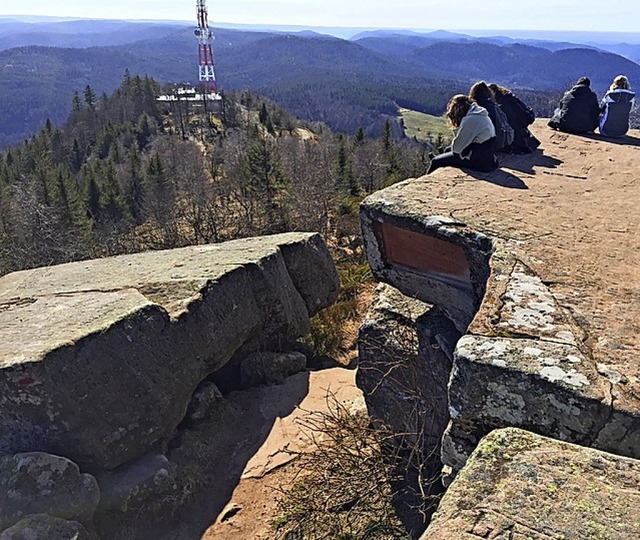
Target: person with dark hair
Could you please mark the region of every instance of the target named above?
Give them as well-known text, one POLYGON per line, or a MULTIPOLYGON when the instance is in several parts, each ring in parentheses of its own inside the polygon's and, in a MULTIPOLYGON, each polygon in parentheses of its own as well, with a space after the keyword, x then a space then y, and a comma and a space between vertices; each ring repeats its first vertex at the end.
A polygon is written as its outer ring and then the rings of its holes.
POLYGON ((621 137, 625 135, 629 128, 629 117, 631 108, 634 102, 635 93, 630 90, 630 86, 627 76, 621 75, 615 78, 610 88, 601 101, 601 113, 599 125, 600 133, 605 136, 612 137, 621 137))
POLYGON ((548 125, 554 129, 569 133, 580 134, 594 131, 598 126, 600 112, 600 108, 596 94, 590 88, 590 80, 586 77, 582 77, 577 82, 570 90, 566 92, 561 100, 559 108, 555 112, 553 117, 549 120, 548 125))
POLYGON ((506 116, 494 100, 494 96, 488 86, 484 81, 478 81, 470 89, 469 96, 471 100, 486 109, 493 124, 496 132, 496 143, 495 147, 496 151, 504 151, 512 143, 514 136, 513 129, 506 116))
POLYGON ((495 83, 488 85, 493 95, 495 101, 506 116, 510 125, 514 131, 514 139, 511 145, 508 146, 503 150, 508 153, 519 154, 531 153, 539 147, 540 141, 529 131, 528 126, 532 124, 535 119, 535 115, 532 109, 523 102, 508 89, 495 83))
POLYGON ((431 173, 439 168, 448 166, 462 168, 466 168, 483 172, 489 172, 498 168, 498 162, 495 153, 495 129, 489 117, 487 110, 473 102, 468 96, 460 94, 452 97, 448 104, 445 116, 456 131, 450 151, 432 158, 427 174, 431 173))

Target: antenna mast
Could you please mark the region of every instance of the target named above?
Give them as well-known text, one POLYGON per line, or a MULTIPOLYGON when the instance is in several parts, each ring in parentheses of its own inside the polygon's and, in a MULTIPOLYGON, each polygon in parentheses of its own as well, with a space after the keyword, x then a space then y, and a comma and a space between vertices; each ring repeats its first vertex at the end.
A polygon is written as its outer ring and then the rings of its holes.
POLYGON ((206 0, 196 0, 197 12, 197 19, 198 25, 194 32, 198 40, 199 74, 199 81, 206 95, 217 94, 217 84, 214 69, 214 61, 212 49, 213 34, 208 25, 208 11, 206 5, 206 0))

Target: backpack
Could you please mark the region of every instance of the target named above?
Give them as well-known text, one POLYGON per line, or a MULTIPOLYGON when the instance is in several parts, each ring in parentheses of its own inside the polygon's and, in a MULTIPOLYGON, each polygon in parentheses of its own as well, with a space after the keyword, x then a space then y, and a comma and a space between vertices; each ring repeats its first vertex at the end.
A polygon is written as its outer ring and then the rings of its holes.
POLYGON ((496 116, 496 123, 495 127, 496 131, 496 149, 501 150, 509 146, 513 143, 515 134, 513 129, 509 123, 506 115, 497 104, 495 108, 496 116))

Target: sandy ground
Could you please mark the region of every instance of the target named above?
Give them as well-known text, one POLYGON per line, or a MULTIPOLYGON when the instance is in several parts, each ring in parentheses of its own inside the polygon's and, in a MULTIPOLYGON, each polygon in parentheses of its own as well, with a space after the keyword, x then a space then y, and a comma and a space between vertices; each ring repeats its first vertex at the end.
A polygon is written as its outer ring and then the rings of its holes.
MULTIPOLYGON (((298 406, 285 416, 276 418, 264 443, 248 461, 242 473, 241 478, 224 510, 217 516, 211 516, 213 524, 204 534, 203 539, 211 540, 272 539, 271 521, 277 516, 277 501, 281 493, 281 488, 289 484, 296 473, 295 454, 308 448, 310 443, 304 427, 305 418, 312 412, 327 411, 333 400, 353 410, 364 408, 364 399, 355 384, 355 370, 340 368, 330 369, 309 373, 307 393, 298 406)), ((294 386, 296 382, 294 376, 279 387, 278 393, 287 393, 287 386, 294 386)), ((278 403, 263 401, 263 407, 276 407, 278 403)), ((266 417, 271 417, 271 411, 263 411, 266 417)))

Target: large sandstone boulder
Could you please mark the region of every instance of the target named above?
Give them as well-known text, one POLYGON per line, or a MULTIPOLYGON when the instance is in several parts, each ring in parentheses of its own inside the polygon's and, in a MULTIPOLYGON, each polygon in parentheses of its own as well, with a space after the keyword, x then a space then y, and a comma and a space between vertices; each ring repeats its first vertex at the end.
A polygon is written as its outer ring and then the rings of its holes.
POLYGON ((589 349, 583 345, 584 333, 541 280, 515 260, 511 265, 493 264, 489 290, 501 299, 498 304, 487 299, 471 328, 473 333, 462 338, 456 346, 453 369, 449 385, 451 420, 443 441, 443 461, 452 472, 460 469, 481 438, 494 429, 511 426, 518 427, 552 437, 640 459, 640 417, 619 406, 616 399, 624 377, 614 369, 606 370, 604 364, 595 362, 589 349))
POLYGON ((427 177, 408 180, 369 196, 361 205, 361 220, 368 258, 376 276, 410 296, 437 306, 465 335, 451 352, 453 360, 448 392, 451 420, 443 440, 442 457, 453 473, 462 466, 479 440, 493 429, 512 426, 630 457, 640 457, 640 365, 637 360, 640 349, 640 238, 640 216, 635 205, 640 193, 633 153, 639 149, 550 131, 541 125, 533 126, 545 153, 503 157, 501 170, 487 174, 469 173, 456 169, 442 169, 427 177))
POLYGON ((66 520, 78 521, 87 524, 91 523, 100 498, 100 492, 95 478, 88 474, 81 474, 77 465, 65 458, 42 453, 24 453, 10 457, 0 458, 0 531, 9 528, 30 514, 45 514, 66 520))
POLYGON ((224 365, 240 347, 304 335, 308 330, 310 316, 333 302, 339 289, 336 269, 319 234, 292 233, 205 246, 199 246, 81 262, 14 273, 0 278, 0 452, 11 453, 36 449, 66 456, 88 470, 111 469, 141 456, 169 439, 185 414, 189 399, 200 382, 224 365))
POLYGON ((533 540, 561 539, 568 540, 604 539, 609 540, 635 540, 639 537, 640 523, 637 516, 640 505, 640 461, 626 458, 538 436, 528 432, 510 428, 493 432, 483 439, 445 495, 431 524, 424 534, 421 540, 476 540, 480 538, 492 539, 533 540))

